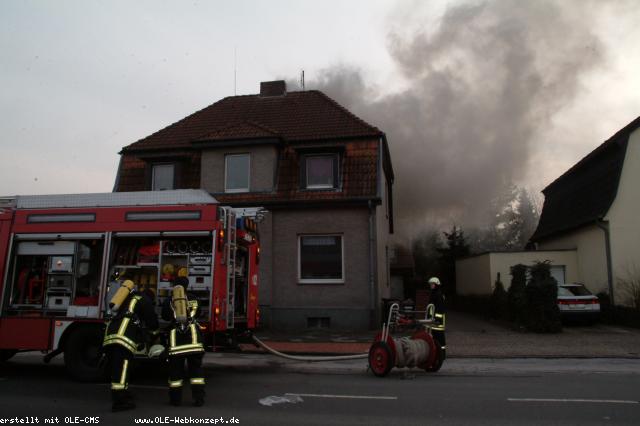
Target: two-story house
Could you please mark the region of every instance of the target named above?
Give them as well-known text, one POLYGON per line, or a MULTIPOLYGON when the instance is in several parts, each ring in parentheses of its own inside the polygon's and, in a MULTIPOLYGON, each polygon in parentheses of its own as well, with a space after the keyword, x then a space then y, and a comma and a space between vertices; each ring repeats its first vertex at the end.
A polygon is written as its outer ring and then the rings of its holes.
POLYGON ((594 292, 607 291, 616 304, 633 304, 634 290, 627 288, 629 282, 636 290, 640 283, 640 222, 638 216, 640 203, 640 116, 611 137, 550 184, 544 190, 545 200, 538 227, 531 239, 540 250, 572 249, 577 251, 577 267, 583 282, 594 292))
POLYGON ((357 117, 322 92, 312 90, 287 92, 285 81, 261 82, 260 94, 225 98, 149 136, 123 148, 114 191, 157 190, 187 188, 204 188, 223 204, 241 208, 263 207, 269 211, 259 226, 261 244, 259 301, 264 325, 277 329, 301 329, 309 327, 328 327, 334 329, 366 329, 376 324, 381 298, 389 297, 389 234, 393 232, 392 186, 394 175, 385 133, 357 117))

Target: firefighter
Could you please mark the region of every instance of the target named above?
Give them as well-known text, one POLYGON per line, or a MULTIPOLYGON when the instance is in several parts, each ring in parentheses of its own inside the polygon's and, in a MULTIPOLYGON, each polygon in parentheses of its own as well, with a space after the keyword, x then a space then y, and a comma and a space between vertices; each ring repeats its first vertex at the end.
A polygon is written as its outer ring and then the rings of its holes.
POLYGON ((130 364, 136 352, 145 349, 145 332, 157 333, 158 327, 158 320, 151 303, 146 296, 137 293, 135 284, 130 280, 125 280, 114 293, 109 303, 109 307, 111 318, 107 324, 103 344, 106 355, 110 361, 111 374, 112 411, 121 411, 135 408, 135 404, 128 390, 128 380, 130 364))
POLYGON ((445 316, 446 312, 444 300, 444 295, 442 294, 441 283, 438 277, 431 277, 428 281, 431 289, 430 302, 435 308, 434 319, 435 317, 435 324, 431 327, 432 331, 432 335, 434 339, 440 347, 442 351, 442 355, 443 361, 446 356, 445 322, 445 316))
POLYGON ((166 321, 171 321, 167 350, 169 369, 169 376, 168 380, 170 405, 180 406, 182 402, 182 393, 185 361, 188 368, 188 373, 194 406, 200 406, 204 405, 205 387, 205 381, 202 366, 204 351, 203 341, 200 329, 196 319, 198 314, 198 305, 197 298, 186 292, 189 282, 187 277, 177 277, 174 282, 171 300, 167 299, 163 305, 162 318, 166 321))

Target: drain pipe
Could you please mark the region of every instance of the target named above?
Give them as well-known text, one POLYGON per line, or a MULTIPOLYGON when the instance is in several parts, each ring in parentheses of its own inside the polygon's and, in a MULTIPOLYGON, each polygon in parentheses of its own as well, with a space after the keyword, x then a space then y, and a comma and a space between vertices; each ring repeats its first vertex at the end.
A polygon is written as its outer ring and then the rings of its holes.
POLYGON ((608 286, 610 302, 611 306, 615 306, 613 285, 612 264, 611 248, 610 239, 610 235, 609 222, 600 220, 596 222, 596 226, 603 230, 605 238, 606 261, 607 263, 607 272, 608 286))
POLYGON ((374 268, 375 254, 374 248, 375 242, 375 237, 374 209, 372 201, 368 200, 369 216, 369 275, 370 297, 370 325, 373 327, 377 322, 375 306, 376 299, 375 278, 374 276, 375 272, 374 268))

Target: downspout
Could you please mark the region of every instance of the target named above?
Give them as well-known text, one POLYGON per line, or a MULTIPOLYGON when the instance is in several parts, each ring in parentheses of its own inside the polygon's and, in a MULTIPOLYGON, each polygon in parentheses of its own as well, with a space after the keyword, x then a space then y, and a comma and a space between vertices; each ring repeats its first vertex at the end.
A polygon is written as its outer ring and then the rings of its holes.
POLYGON ((375 268, 374 270, 375 253, 374 249, 375 243, 375 224, 374 219, 375 209, 372 200, 368 200, 369 218, 369 275, 370 297, 370 325, 373 329, 377 324, 376 315, 376 303, 377 294, 375 282, 375 268))
POLYGON ((605 244, 607 267, 607 272, 608 286, 610 302, 611 306, 615 306, 613 285, 612 262, 610 238, 609 222, 600 220, 596 222, 596 226, 603 230, 605 238, 605 244))

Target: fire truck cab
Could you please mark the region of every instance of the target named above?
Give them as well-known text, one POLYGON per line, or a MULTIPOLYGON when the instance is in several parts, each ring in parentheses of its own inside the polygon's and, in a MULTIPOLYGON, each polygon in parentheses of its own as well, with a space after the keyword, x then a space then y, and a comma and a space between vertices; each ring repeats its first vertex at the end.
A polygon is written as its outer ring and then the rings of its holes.
MULTIPOLYGON (((215 198, 201 190, 173 190, 92 194, 25 196, 0 199, 0 361, 8 359, 19 351, 37 350, 45 353, 45 362, 62 352, 68 372, 77 380, 93 380, 101 377, 100 355, 109 291, 116 277, 134 280, 140 291, 151 299, 159 316, 163 302, 171 296, 173 280, 180 275, 189 279, 189 292, 197 297, 201 310, 199 320, 208 350, 214 350, 249 334, 259 324, 258 281, 259 245, 255 218, 231 208, 219 206, 215 198)), ((256 208, 249 213, 255 216, 256 208)))

